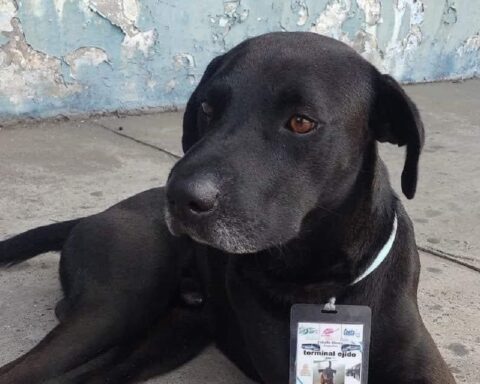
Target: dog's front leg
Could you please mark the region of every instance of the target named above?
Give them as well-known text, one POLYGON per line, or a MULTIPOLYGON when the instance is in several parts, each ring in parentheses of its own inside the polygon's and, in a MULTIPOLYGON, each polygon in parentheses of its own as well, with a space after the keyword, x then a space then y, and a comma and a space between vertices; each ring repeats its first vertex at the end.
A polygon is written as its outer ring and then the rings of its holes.
POLYGON ((207 328, 207 319, 203 310, 182 306, 169 309, 171 310, 162 316, 143 338, 109 363, 98 369, 81 374, 64 381, 55 382, 55 384, 98 384, 113 383, 117 384, 139 382, 154 376, 166 373, 180 366, 199 354, 201 350, 211 342, 211 338, 207 328))

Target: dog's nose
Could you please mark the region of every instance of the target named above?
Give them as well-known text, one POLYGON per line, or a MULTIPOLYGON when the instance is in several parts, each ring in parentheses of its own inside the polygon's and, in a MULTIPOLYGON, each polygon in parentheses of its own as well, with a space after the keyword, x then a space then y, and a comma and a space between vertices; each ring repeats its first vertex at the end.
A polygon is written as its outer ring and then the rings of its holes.
POLYGON ((208 214, 214 211, 217 205, 219 191, 214 179, 207 176, 191 179, 186 179, 180 178, 175 180, 170 180, 167 187, 167 198, 170 209, 174 212, 189 216, 199 216, 208 214))

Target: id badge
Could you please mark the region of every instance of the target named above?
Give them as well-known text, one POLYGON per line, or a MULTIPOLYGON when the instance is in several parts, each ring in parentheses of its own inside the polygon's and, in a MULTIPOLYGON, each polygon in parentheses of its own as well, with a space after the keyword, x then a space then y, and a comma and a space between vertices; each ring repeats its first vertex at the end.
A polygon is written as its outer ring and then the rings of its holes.
POLYGON ((297 304, 292 307, 291 314, 290 335, 290 384, 368 384, 368 365, 371 324, 371 311, 369 307, 363 306, 337 305, 334 312, 325 312, 322 305, 297 304))

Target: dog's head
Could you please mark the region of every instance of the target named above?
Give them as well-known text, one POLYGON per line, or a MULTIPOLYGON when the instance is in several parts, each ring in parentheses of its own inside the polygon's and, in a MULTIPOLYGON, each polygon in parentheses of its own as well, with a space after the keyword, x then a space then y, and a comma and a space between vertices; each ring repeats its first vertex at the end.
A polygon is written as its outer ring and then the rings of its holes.
POLYGON ((417 164, 423 142, 423 129, 417 109, 394 79, 379 72, 349 47, 335 40, 310 33, 272 33, 248 40, 211 62, 187 105, 184 117, 183 147, 186 155, 173 167, 167 186, 167 203, 166 217, 169 228, 175 234, 186 234, 195 240, 232 253, 250 253, 283 244, 299 235, 305 217, 315 208, 334 209, 346 199, 361 172, 365 156, 375 140, 408 146, 402 181, 403 191, 408 198, 414 197, 417 178, 417 164))

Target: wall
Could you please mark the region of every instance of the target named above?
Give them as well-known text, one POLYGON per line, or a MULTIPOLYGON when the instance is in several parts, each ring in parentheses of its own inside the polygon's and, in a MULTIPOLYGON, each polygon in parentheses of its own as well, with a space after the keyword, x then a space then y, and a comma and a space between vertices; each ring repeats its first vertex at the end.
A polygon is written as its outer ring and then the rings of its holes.
POLYGON ((382 70, 405 82, 413 82, 472 77, 480 73, 480 0, 470 0, 233 0, 0 0, 0 118, 35 117, 154 107, 183 105, 211 58, 233 46, 247 37, 274 30, 299 30, 312 31, 335 37, 353 46, 382 70))

